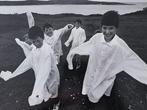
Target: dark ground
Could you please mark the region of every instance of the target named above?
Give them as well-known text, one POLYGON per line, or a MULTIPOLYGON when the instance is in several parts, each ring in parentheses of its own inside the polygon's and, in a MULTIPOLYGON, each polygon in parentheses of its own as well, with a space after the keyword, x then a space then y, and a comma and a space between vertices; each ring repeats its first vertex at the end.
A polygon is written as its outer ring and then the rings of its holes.
MULTIPOLYGON (((91 105, 94 110, 147 110, 147 86, 142 84, 135 80, 125 73, 123 72, 117 75, 114 86, 112 92, 111 97, 105 97, 107 96, 102 97, 99 103, 93 104, 89 103, 86 97, 81 95, 82 82, 83 78, 85 72, 88 59, 86 56, 82 57, 82 65, 79 70, 71 71, 67 70, 67 62, 64 60, 70 48, 66 48, 63 44, 63 48, 64 54, 62 58, 61 57, 61 62, 59 66, 61 77, 61 86, 60 90, 61 106, 60 110, 88 110, 87 107, 91 105)), ((7 70, 14 71, 24 58, 25 58, 21 49, 15 42, 14 39, 16 37, 21 38, 27 31, 28 29, 26 17, 23 13, 23 15, 0 15, 0 70, 7 70)), ((6 82, 0 79, 0 110, 44 110, 42 108, 43 104, 35 107, 29 107, 27 100, 32 91, 34 82, 34 75, 32 70, 30 70, 25 73, 17 77, 6 82)), ((130 15, 132 16, 126 15, 128 16, 121 16, 120 29, 118 35, 123 38, 134 51, 147 63, 147 15, 130 15)), ((55 28, 59 28, 64 26, 65 24, 70 23, 77 18, 82 18, 84 26, 87 36, 87 40, 93 35, 95 30, 98 28, 99 24, 100 16, 88 16, 58 15, 54 16, 44 15, 40 15, 34 14, 37 25, 41 26, 46 22, 52 23, 55 28)), ((65 41, 70 33, 68 33, 63 36, 62 42, 66 42, 65 41)))

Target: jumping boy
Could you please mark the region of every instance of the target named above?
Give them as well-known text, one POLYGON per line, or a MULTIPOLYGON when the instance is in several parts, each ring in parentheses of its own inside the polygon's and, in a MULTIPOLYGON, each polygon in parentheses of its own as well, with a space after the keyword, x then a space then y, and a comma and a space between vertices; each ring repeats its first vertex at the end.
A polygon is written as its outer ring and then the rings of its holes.
POLYGON ((94 103, 97 103, 104 94, 108 96, 110 96, 111 90, 113 86, 114 81, 116 77, 116 74, 121 73, 119 72, 124 71, 131 76, 142 83, 147 84, 147 66, 145 62, 130 48, 128 46, 116 33, 119 26, 119 14, 115 11, 107 11, 103 16, 101 21, 101 25, 102 33, 98 33, 94 35, 91 39, 78 47, 70 51, 69 55, 67 56, 67 60, 69 65, 69 69, 73 69, 72 66, 72 59, 75 54, 85 55, 89 55, 89 60, 87 70, 85 74, 83 85, 82 92, 83 95, 87 95, 90 101, 94 103))
MULTIPOLYGON (((79 19, 78 18, 75 22, 75 26, 72 30, 70 35, 68 39, 65 43, 66 46, 68 47, 72 41, 72 47, 71 45, 70 51, 75 48, 82 44, 82 42, 83 44, 86 39, 86 35, 85 30, 81 27, 82 23, 83 22, 79 19)), ((76 58, 76 62, 78 62, 79 64, 76 66, 77 70, 80 66, 80 56, 79 59, 77 56, 76 58)))
MULTIPOLYGON (((73 25, 72 24, 68 24, 64 27, 60 29, 56 30, 54 30, 54 28, 51 24, 47 23, 45 23, 43 27, 44 35, 44 39, 46 42, 46 43, 50 45, 53 50, 57 60, 57 65, 60 61, 60 56, 64 55, 63 54, 62 50, 62 46, 61 39, 64 33, 65 33, 73 28, 73 25)), ((28 53, 28 49, 30 50, 32 49, 32 45, 30 43, 28 38, 28 34, 27 34, 23 37, 25 38, 25 42, 21 41, 17 38, 15 39, 17 44, 23 49, 25 55, 29 54, 28 53), (29 46, 28 44, 29 41, 29 46)), ((35 25, 35 21, 33 16, 31 12, 27 12, 26 14, 27 16, 29 28, 30 28, 35 25)))
POLYGON ((50 46, 44 40, 44 34, 40 27, 36 26, 34 26, 30 28, 28 34, 29 38, 33 44, 31 45, 35 46, 33 48, 29 53, 24 60, 13 73, 12 73, 8 71, 4 72, 4 71, 1 72, 0 77, 4 79, 6 81, 15 77, 22 74, 23 73, 32 68, 34 70, 35 78, 35 82, 31 96, 29 96, 28 101, 31 107, 32 106, 37 105, 43 102, 43 101, 45 102, 49 100, 51 98, 56 98, 58 95, 59 77, 59 72, 56 64, 56 60, 53 51, 50 46))
POLYGON ((64 33, 65 33, 73 28, 73 25, 72 24, 68 24, 63 28, 56 30, 54 30, 53 26, 50 24, 46 23, 43 27, 44 34, 45 38, 45 40, 50 46, 51 44, 51 46, 54 51, 55 57, 56 55, 57 63, 61 62, 60 61, 60 56, 64 55, 63 54, 62 47, 61 39, 64 33))

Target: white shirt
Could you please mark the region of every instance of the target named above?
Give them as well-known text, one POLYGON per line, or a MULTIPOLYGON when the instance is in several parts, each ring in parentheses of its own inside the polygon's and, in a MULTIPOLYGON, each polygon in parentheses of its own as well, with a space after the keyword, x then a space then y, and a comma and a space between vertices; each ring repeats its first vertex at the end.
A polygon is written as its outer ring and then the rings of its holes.
POLYGON ((50 38, 48 35, 44 34, 45 40, 47 43, 47 44, 51 45, 52 49, 53 49, 56 56, 57 62, 59 62, 59 59, 62 54, 63 56, 62 46, 61 39, 64 33, 68 31, 69 29, 67 25, 65 27, 57 30, 54 30, 53 34, 50 38))
POLYGON ((85 30, 80 27, 78 28, 74 27, 72 30, 70 35, 67 41, 65 42, 70 43, 72 40, 72 45, 71 49, 72 49, 78 46, 83 43, 86 39, 86 37, 85 30))
POLYGON ((87 94, 89 98, 89 100, 95 103, 99 101, 99 100, 104 94, 109 96, 116 76, 119 72, 124 71, 134 78, 142 83, 147 84, 147 66, 139 57, 138 55, 133 52, 123 40, 116 35, 115 36, 110 42, 106 42, 104 39, 104 35, 101 33, 96 33, 90 40, 76 48, 71 51, 67 57, 68 64, 72 64, 72 59, 74 54, 86 55, 90 55, 88 64, 83 84, 82 94, 87 94))
POLYGON ((54 46, 55 47, 57 42, 59 41, 57 40, 61 40, 62 35, 69 30, 68 27, 69 26, 64 26, 66 27, 56 30, 53 31, 53 34, 50 38, 48 35, 44 34, 44 38, 45 36, 44 40, 45 40, 47 44, 51 45, 51 46, 54 50, 54 46))
POLYGON ((56 65, 56 61, 52 50, 50 46, 44 42, 42 47, 40 48, 33 48, 33 50, 27 55, 25 59, 13 73, 8 73, 8 75, 4 74, 5 75, 4 78, 6 77, 10 77, 6 79, 8 80, 9 79, 17 76, 32 68, 34 70, 35 76, 35 82, 33 90, 31 95, 28 100, 30 105, 31 106, 39 104, 43 102, 43 100, 46 101, 50 98, 55 97, 56 97, 58 93, 59 77, 59 72, 56 65))

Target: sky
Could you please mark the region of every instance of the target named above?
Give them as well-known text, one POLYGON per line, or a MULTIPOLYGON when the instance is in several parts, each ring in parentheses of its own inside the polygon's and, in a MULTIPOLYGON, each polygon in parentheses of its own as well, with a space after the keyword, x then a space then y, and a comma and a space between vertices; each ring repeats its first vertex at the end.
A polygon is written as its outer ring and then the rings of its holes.
POLYGON ((147 0, 88 0, 91 1, 101 1, 114 2, 147 2, 147 0))
MULTIPOLYGON (((147 2, 147 0, 89 0, 89 1, 106 1, 106 2, 147 2)), ((27 0, 0 0, 0 1, 27 1, 27 0)), ((38 0, 38 1, 48 1, 48 0, 38 0)), ((37 0, 36 1, 37 1, 37 0)))

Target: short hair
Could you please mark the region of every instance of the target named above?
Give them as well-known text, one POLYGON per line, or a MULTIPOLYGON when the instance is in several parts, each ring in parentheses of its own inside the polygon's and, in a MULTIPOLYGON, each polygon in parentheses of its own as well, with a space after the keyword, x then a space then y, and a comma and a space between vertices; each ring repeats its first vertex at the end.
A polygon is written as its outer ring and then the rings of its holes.
POLYGON ((76 19, 75 22, 78 22, 79 24, 83 24, 82 23, 81 19, 76 19))
POLYGON ((112 11, 114 10, 110 11, 109 11, 105 13, 104 14, 102 17, 101 22, 101 26, 104 25, 111 26, 115 26, 117 29, 119 26, 119 15, 117 11, 112 11))
POLYGON ((39 26, 34 26, 30 28, 28 33, 29 39, 35 40, 36 39, 39 37, 43 39, 44 39, 44 34, 42 30, 39 26))
POLYGON ((49 27, 53 28, 53 26, 51 24, 47 23, 46 22, 43 26, 43 31, 45 31, 45 28, 51 28, 49 27))

